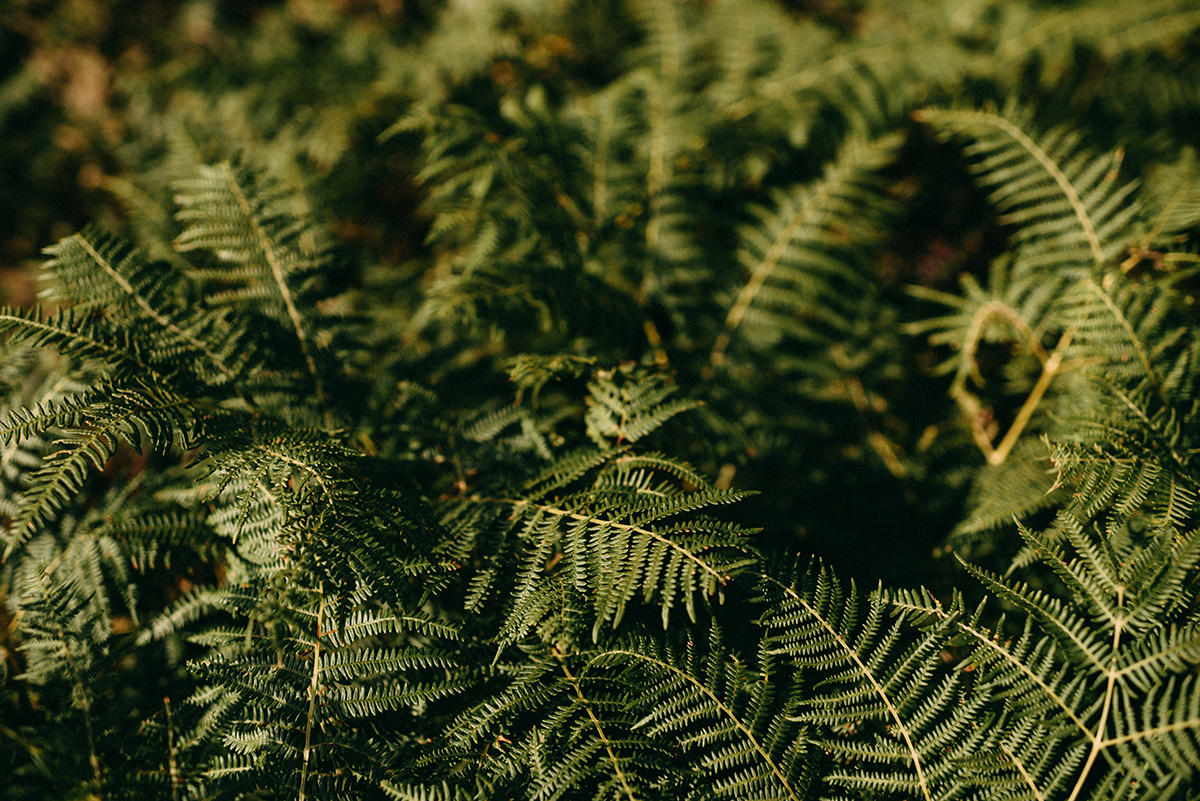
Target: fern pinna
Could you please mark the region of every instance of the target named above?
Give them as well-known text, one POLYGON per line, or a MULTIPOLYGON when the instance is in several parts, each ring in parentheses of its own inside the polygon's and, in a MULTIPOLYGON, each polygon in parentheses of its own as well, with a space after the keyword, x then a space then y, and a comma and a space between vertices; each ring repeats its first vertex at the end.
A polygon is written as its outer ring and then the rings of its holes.
MULTIPOLYGON (((1200 194, 1189 140, 1200 16, 1186 2, 1088 3, 1063 11, 1032 2, 783 4, 768 0, 616 0, 599 4, 531 1, 418 7, 404 27, 381 25, 388 3, 263 7, 208 58, 194 49, 130 77, 121 119, 129 132, 100 185, 128 208, 47 247, 40 302, 0 309, 0 523, 0 756, 7 798, 533 799, 1179 800, 1200 794, 1200 685, 1196 275, 1200 194), (278 73, 278 92, 254 85, 265 69, 278 73), (331 83, 310 80, 319 49, 331 83)), ((226 12, 191 3, 190 37, 226 12)), ((17 91, 0 84, 0 124, 17 91)))

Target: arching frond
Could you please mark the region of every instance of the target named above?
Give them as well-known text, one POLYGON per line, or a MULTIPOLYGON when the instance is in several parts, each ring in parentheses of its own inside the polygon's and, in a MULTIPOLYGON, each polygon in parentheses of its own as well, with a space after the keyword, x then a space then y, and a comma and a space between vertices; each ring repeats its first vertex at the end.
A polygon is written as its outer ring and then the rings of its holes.
POLYGON ((596 653, 588 668, 624 669, 627 682, 642 687, 641 697, 635 708, 642 717, 635 725, 635 730, 678 743, 684 759, 691 763, 699 795, 720 798, 787 799, 795 801, 808 795, 814 776, 814 753, 797 718, 798 697, 793 680, 779 662, 762 653, 763 665, 756 671, 723 648, 718 631, 712 631, 706 648, 691 641, 680 652, 643 639, 596 653))
POLYGON ((756 224, 743 228, 738 258, 748 276, 729 306, 723 329, 713 345, 711 357, 714 364, 723 364, 726 350, 735 336, 746 336, 762 350, 784 336, 804 341, 837 337, 852 310, 842 307, 843 297, 852 303, 866 288, 865 271, 855 270, 853 261, 866 243, 876 235, 873 225, 889 204, 880 185, 877 172, 893 157, 897 139, 892 137, 870 142, 852 140, 846 144, 819 180, 777 194, 773 208, 758 210, 756 224))
POLYGON ((1019 114, 972 110, 924 109, 916 117, 947 136, 959 135, 971 138, 967 150, 981 182, 991 190, 990 200, 1002 214, 1001 221, 1013 226, 1018 268, 1045 274, 1064 271, 1070 274, 1105 264, 1115 257, 1126 243, 1139 207, 1129 200, 1136 185, 1119 182, 1120 153, 1096 157, 1080 146, 1079 136, 1061 128, 1039 136, 1029 131, 1027 123, 1019 114))

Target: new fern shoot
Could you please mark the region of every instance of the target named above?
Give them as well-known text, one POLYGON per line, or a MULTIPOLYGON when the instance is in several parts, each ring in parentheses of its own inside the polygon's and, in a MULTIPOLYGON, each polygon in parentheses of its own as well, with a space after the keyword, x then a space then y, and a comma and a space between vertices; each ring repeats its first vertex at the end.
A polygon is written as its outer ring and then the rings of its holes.
POLYGON ((1200 282, 1200 172, 1193 147, 1200 81, 1200 15, 1190 2, 778 2, 774 0, 509 0, 493 3, 115 3, 0 4, 0 36, 19 56, 0 56, 0 132, 31 160, 0 159, 28 206, 0 224, 0 255, 17 252, 29 230, 44 236, 35 303, 16 278, 0 316, 0 786, 4 799, 391 799, 395 801, 1167 800, 1200 798, 1200 282), (56 211, 33 201, 40 181, 77 157, 90 193, 56 211), (102 91, 88 102, 45 58, 99 59, 102 91), (116 25, 136 8, 161 24, 116 25))

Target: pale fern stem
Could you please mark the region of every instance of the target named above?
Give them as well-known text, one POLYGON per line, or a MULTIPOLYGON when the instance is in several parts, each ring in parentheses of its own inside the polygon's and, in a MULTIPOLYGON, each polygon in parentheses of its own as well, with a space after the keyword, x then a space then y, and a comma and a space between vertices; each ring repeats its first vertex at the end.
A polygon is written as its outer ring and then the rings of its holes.
POLYGON ((997 447, 987 455, 988 464, 997 465, 1003 463, 1023 432, 1052 382, 1061 370, 1065 351, 1071 340, 1073 332, 1069 328, 1062 336, 1054 350, 1046 361, 1035 385, 1022 405, 1003 439, 997 447))
POLYGON ((1101 747, 1107 747, 1145 739, 1178 731, 1182 731, 1195 728, 1200 728, 1200 718, 1192 718, 1185 720, 1141 730, 1101 741, 1101 747))
POLYGON ((224 377, 229 378, 233 373, 222 358, 194 336, 181 328, 168 318, 157 311, 132 285, 128 280, 110 265, 85 237, 78 234, 71 238, 75 238, 92 259, 126 294, 130 295, 145 312, 157 323, 186 342, 204 355, 221 370, 224 377))
POLYGON ((555 646, 551 651, 568 681, 571 685, 580 703, 586 712, 604 747, 623 792, 624 796, 631 801, 636 801, 636 797, 629 783, 607 735, 584 694, 579 680, 571 673, 561 652, 555 646))
MULTIPOLYGON (((1050 687, 1037 673, 1032 670, 1021 660, 1005 649, 989 634, 965 623, 956 622, 956 626, 959 630, 967 633, 980 643, 994 651, 1003 659, 1019 671, 1027 678, 1038 686, 1068 717, 1085 736, 1091 738, 1091 731, 1072 709, 1064 698, 1050 687)), ((925 614, 932 613, 944 621, 946 614, 939 606, 931 608, 915 604, 898 602, 891 604, 897 608, 925 614)))
POLYGON ((286 454, 258 444, 257 449, 271 456, 296 467, 313 477, 320 487, 332 510, 334 505, 333 496, 321 473, 311 466, 286 454))
POLYGON ((911 757, 922 796, 928 801, 932 801, 932 797, 919 754, 915 747, 909 729, 901 717, 898 709, 871 670, 862 660, 855 649, 845 640, 834 626, 797 592, 785 584, 771 577, 766 577, 798 603, 830 634, 845 653, 855 664, 861 674, 866 678, 875 694, 879 696, 898 730, 911 757))
POLYGON ((320 650, 323 620, 324 604, 323 588, 318 588, 318 608, 316 624, 316 634, 313 650, 313 668, 308 693, 308 703, 305 726, 305 737, 302 755, 302 764, 298 796, 298 801, 305 801, 306 783, 311 753, 311 737, 319 688, 319 678, 321 651, 320 650))
POLYGON ((767 279, 774 270, 792 238, 803 224, 805 210, 801 210, 792 217, 784 231, 772 244, 761 262, 756 266, 747 282, 739 292, 725 319, 723 330, 715 341, 710 354, 710 365, 721 366, 725 361, 725 352, 731 341, 733 332, 738 326, 767 279))
POLYGON ((1117 678, 1122 678, 1129 674, 1134 673, 1156 663, 1163 663, 1172 657, 1187 659, 1188 655, 1195 646, 1200 643, 1200 637, 1185 641, 1181 644, 1164 650, 1130 663, 1116 672, 1117 678))
POLYGON ((991 465, 1002 464, 1021 436, 1055 377, 1063 371, 1065 352, 1073 337, 1073 331, 1069 329, 1062 335, 1054 350, 1048 355, 1040 343, 1036 333, 1016 311, 1000 301, 993 300, 984 304, 976 311, 967 327, 968 331, 958 374, 950 390, 950 394, 971 422, 972 437, 991 465), (1041 374, 998 446, 982 426, 983 408, 975 394, 966 389, 966 377, 974 372, 974 357, 988 321, 996 316, 1009 323, 1026 341, 1026 347, 1042 364, 1041 374))
POLYGON ((1016 310, 1001 301, 993 299, 981 305, 972 317, 966 328, 966 337, 962 348, 963 356, 959 368, 957 380, 961 381, 968 372, 978 380, 982 380, 974 364, 975 356, 986 329, 987 323, 996 316, 1009 323, 1025 339, 1027 348, 1044 364, 1049 357, 1039 341, 1039 336, 1016 310))
POLYGON ((118 360, 131 362, 147 372, 157 374, 151 367, 140 360, 132 356, 126 351, 117 349, 108 344, 99 341, 73 330, 67 331, 47 324, 41 320, 33 320, 17 315, 12 314, 0 313, 0 322, 14 323, 24 327, 53 333, 85 344, 89 347, 109 353, 118 360))
POLYGON ((327 400, 323 383, 312 352, 311 344, 304 329, 303 321, 298 311, 287 283, 282 264, 269 237, 262 229, 244 192, 239 184, 230 164, 226 161, 222 166, 230 190, 237 201, 260 246, 271 272, 299 343, 308 369, 313 380, 318 403, 325 409, 326 424, 332 426, 332 417, 327 407, 327 400))
POLYGON ((747 727, 731 708, 726 705, 707 685, 696 680, 694 676, 670 663, 638 652, 625 649, 617 649, 606 653, 617 654, 639 659, 669 671, 686 680, 709 699, 732 723, 747 739, 755 751, 768 766, 793 801, 800 801, 799 797, 783 772, 755 736, 752 730, 747 727))
MULTIPOLYGON (((1098 755, 1106 746, 1104 737, 1114 697, 1118 672, 1115 666, 1118 660, 1120 639, 1125 618, 1117 615, 1114 620, 1114 627, 1110 661, 1106 674, 1105 692, 1100 715, 1086 761, 1067 801, 1075 801, 1083 789, 1098 755)), ((1117 609, 1123 607, 1124 587, 1117 586, 1117 609)))
POLYGON ((1085 736, 1091 737, 1091 731, 1083 721, 1069 705, 1065 699, 1045 682, 1038 674, 1001 646, 985 633, 961 622, 957 628, 970 634, 978 641, 999 654, 1002 658, 1040 688, 1047 698, 1053 701, 1085 736))

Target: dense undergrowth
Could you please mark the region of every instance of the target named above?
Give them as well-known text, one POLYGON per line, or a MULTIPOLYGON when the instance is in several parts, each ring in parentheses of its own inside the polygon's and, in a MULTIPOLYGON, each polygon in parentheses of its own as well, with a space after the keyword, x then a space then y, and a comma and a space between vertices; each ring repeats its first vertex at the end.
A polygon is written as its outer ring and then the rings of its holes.
POLYGON ((0 481, 0 760, 5 798, 778 799, 1177 799, 1200 795, 1200 656, 1196 303, 1200 206, 1194 139, 1200 104, 1200 13, 1189 2, 802 2, 723 0, 186 3, 0 0, 0 251, 4 289, 0 481))

